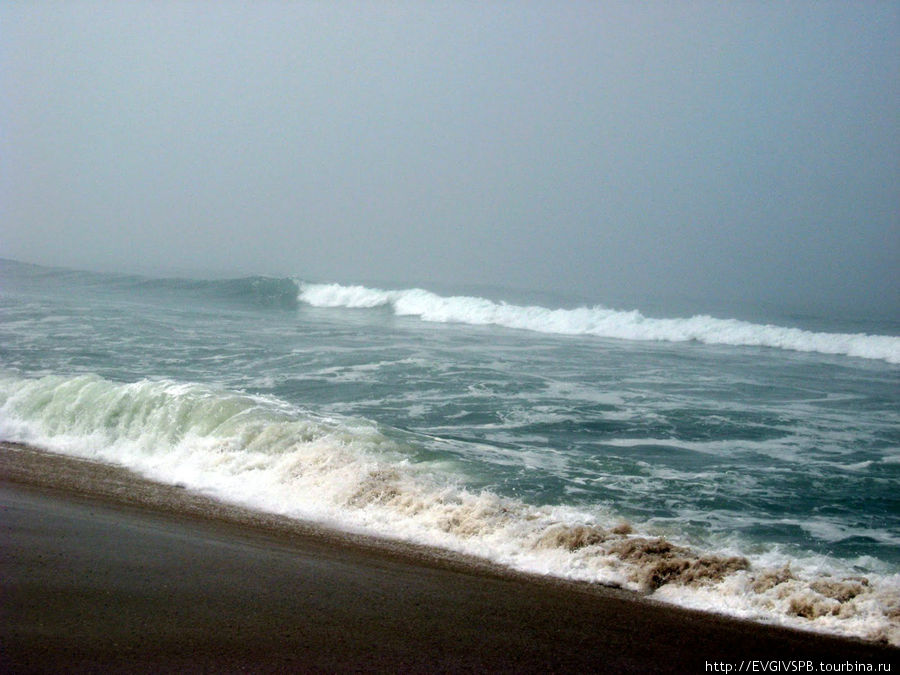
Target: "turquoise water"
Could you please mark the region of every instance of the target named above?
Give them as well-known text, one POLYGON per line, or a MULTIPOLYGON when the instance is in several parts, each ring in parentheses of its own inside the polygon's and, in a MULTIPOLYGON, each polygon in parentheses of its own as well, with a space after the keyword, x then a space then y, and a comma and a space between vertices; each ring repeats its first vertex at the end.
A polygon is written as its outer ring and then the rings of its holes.
POLYGON ((79 455, 90 455, 261 508, 488 557, 523 569, 638 588, 666 600, 755 618, 896 641, 900 589, 900 340, 890 320, 766 317, 764 323, 725 316, 650 317, 629 308, 542 306, 503 294, 476 296, 310 283, 300 279, 177 280, 55 270, 4 261, 0 271, 0 435, 79 455), (622 552, 622 543, 659 538, 702 556, 741 557, 747 564, 694 584, 678 578, 648 587, 643 569, 660 562, 622 552), (606 533, 583 541, 547 545, 548 534, 580 527, 606 533), (851 576, 866 579, 856 593, 828 593, 821 580, 852 585, 851 576), (764 589, 764 577, 787 566, 789 579, 764 589))

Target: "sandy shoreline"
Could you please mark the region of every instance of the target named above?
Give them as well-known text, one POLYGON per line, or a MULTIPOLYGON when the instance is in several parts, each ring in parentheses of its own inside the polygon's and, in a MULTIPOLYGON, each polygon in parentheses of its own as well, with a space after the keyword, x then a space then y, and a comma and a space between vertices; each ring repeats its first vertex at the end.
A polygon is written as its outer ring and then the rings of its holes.
POLYGON ((513 573, 500 567, 460 556, 343 533, 226 505, 179 488, 148 482, 125 470, 9 444, 0 444, 0 599, 0 671, 15 672, 110 670, 121 671, 322 671, 705 672, 712 663, 786 659, 820 662, 888 663, 897 659, 900 649, 750 623, 654 603, 628 592, 513 573))

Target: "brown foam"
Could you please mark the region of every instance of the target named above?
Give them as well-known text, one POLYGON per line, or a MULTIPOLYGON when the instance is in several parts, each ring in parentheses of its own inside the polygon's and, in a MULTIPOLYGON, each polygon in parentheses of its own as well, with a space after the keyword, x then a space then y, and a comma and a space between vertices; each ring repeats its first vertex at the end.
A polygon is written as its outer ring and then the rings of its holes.
POLYGON ((547 530, 536 543, 539 548, 559 548, 572 551, 604 542, 610 535, 601 528, 581 525, 575 526, 557 525, 547 530))
POLYGON ((811 589, 824 596, 836 600, 841 603, 845 603, 863 592, 869 583, 867 579, 863 578, 856 578, 854 579, 845 579, 841 580, 825 579, 816 580, 810 584, 811 589))
POLYGON ((788 565, 786 565, 782 568, 777 570, 765 570, 758 575, 751 585, 751 589, 757 593, 763 593, 777 586, 795 578, 792 574, 788 565))

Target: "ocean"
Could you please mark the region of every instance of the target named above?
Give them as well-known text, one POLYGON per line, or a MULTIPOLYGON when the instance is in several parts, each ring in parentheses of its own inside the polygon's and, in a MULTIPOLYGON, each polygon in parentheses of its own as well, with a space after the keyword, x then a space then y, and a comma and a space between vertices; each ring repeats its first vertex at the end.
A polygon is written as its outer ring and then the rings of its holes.
POLYGON ((36 266, 0 260, 0 438, 127 467, 145 476, 251 507, 333 527, 476 556, 522 571, 618 586, 670 603, 773 623, 900 644, 900 327, 895 319, 777 314, 670 315, 655 309, 537 301, 541 296, 496 289, 471 292, 332 283, 298 278, 187 279, 84 272, 36 266))

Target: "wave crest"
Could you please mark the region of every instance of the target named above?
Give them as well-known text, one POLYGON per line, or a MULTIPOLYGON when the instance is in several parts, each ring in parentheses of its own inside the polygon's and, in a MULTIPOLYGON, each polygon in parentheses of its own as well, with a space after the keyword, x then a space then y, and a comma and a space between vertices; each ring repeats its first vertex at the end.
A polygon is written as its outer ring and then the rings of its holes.
POLYGON ((452 322, 476 325, 493 325, 559 335, 586 335, 615 339, 676 342, 694 341, 706 344, 763 347, 883 360, 893 364, 900 364, 900 338, 894 336, 817 332, 768 324, 757 324, 735 319, 720 319, 705 315, 670 319, 646 317, 637 310, 623 311, 598 306, 569 309, 552 309, 539 306, 523 306, 466 296, 442 296, 422 289, 384 290, 354 285, 300 283, 299 301, 317 307, 372 308, 389 306, 397 316, 415 316, 430 322, 452 322))

